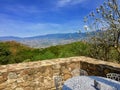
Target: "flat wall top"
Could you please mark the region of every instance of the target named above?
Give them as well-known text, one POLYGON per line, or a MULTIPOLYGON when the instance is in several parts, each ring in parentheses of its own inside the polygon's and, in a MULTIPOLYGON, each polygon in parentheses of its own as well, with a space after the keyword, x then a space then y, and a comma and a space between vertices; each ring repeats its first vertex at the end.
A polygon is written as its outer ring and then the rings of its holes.
POLYGON ((64 58, 60 58, 47 60, 39 61, 29 62, 25 62, 17 64, 13 64, 3 65, 0 66, 0 73, 3 72, 12 71, 21 70, 27 68, 35 68, 45 66, 53 65, 63 63, 76 62, 77 61, 84 62, 96 65, 98 64, 110 66, 117 68, 120 68, 120 64, 109 62, 107 62, 91 58, 83 56, 78 56, 80 57, 74 57, 64 58))

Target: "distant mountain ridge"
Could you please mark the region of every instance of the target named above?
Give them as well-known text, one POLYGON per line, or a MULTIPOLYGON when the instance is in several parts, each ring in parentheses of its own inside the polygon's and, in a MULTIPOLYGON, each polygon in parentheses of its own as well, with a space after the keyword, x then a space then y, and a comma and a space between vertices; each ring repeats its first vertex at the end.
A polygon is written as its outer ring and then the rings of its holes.
POLYGON ((0 37, 0 41, 6 41, 15 40, 19 40, 23 38, 12 36, 2 36, 4 37, 0 37))
POLYGON ((53 39, 57 38, 58 39, 67 39, 74 38, 72 39, 77 38, 78 38, 86 36, 86 33, 79 33, 81 34, 77 33, 59 33, 57 34, 52 34, 42 35, 30 37, 26 37, 22 38, 23 37, 9 36, 4 36, 0 37, 0 41, 4 41, 7 40, 5 41, 14 40, 27 39, 47 39, 45 38, 53 39))
POLYGON ((85 33, 79 33, 81 34, 77 33, 59 33, 57 34, 50 34, 37 36, 31 37, 27 37, 23 38, 17 37, 12 36, 0 37, 0 41, 16 41, 29 46, 32 47, 37 47, 37 48, 41 47, 45 47, 57 45, 62 44, 66 44, 77 41, 82 40, 84 40, 86 38, 87 34, 85 33))
POLYGON ((54 38, 59 39, 66 39, 75 38, 79 38, 81 34, 82 36, 86 34, 84 33, 80 34, 76 33, 65 33, 63 34, 50 34, 38 36, 26 38, 28 39, 33 38, 37 38, 35 39, 39 38, 37 39, 41 38, 45 38, 54 39, 54 38))

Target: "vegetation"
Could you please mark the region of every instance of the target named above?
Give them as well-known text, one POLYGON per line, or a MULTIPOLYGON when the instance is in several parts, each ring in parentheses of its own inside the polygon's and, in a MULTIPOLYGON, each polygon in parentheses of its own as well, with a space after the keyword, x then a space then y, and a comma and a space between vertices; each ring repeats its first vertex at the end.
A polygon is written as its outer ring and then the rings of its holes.
MULTIPOLYGON (((7 64, 16 63, 25 62, 41 60, 56 58, 60 58, 76 56, 89 56, 94 57, 90 55, 92 54, 90 53, 98 53, 92 50, 91 51, 91 46, 92 46, 94 45, 90 44, 80 41, 82 42, 75 42, 70 44, 62 45, 52 46, 47 48, 43 48, 37 49, 28 47, 22 44, 12 41, 8 42, 0 42, 0 64, 7 64)), ((114 61, 119 63, 120 61, 119 59, 120 57, 116 50, 111 48, 109 55, 110 56, 109 61, 114 61)), ((99 52, 100 55, 103 52, 102 49, 101 52, 99 52)))
POLYGON ((88 53, 88 49, 87 51, 88 45, 86 43, 80 42, 76 42, 71 44, 63 45, 53 46, 46 48, 35 49, 31 48, 19 43, 12 41, 8 41, 10 42, 0 42, 0 64, 8 64, 15 63, 26 62, 31 61, 42 60, 56 58, 66 57, 77 56, 82 55, 86 56, 90 55, 88 53))
POLYGON ((91 12, 89 15, 84 18, 84 22, 86 23, 85 28, 87 30, 90 32, 90 31, 94 31, 94 35, 90 40, 92 44, 93 44, 91 48, 94 52, 91 53, 91 57, 92 56, 96 58, 99 58, 103 60, 107 61, 112 58, 111 57, 114 53, 114 56, 116 52, 117 57, 116 59, 120 61, 120 32, 120 9, 119 0, 109 0, 105 2, 100 7, 96 8, 96 11, 95 12, 91 12))

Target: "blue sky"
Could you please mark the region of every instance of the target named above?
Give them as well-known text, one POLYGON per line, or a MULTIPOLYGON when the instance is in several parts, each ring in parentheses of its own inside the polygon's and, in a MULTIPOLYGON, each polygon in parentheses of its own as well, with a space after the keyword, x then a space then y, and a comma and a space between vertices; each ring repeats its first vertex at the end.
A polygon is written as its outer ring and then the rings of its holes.
POLYGON ((77 32, 78 30, 82 30, 84 33, 83 26, 83 17, 89 14, 89 12, 94 11, 96 7, 102 4, 104 0, 0 0, 0 36, 10 36, 27 37, 41 35, 56 33, 68 33, 77 32))

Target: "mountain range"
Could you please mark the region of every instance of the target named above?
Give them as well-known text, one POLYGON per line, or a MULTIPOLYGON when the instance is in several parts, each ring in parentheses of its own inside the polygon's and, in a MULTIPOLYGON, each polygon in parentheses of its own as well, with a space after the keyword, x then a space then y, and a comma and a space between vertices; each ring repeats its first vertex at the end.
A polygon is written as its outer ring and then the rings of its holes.
POLYGON ((61 44, 66 44, 78 41, 83 40, 87 37, 87 34, 85 33, 60 33, 56 34, 52 34, 42 35, 31 37, 26 37, 22 38, 20 37, 8 36, 0 37, 0 41, 14 41, 19 42, 23 44, 27 45, 31 47, 38 48, 42 48, 46 47, 53 46, 61 44))

